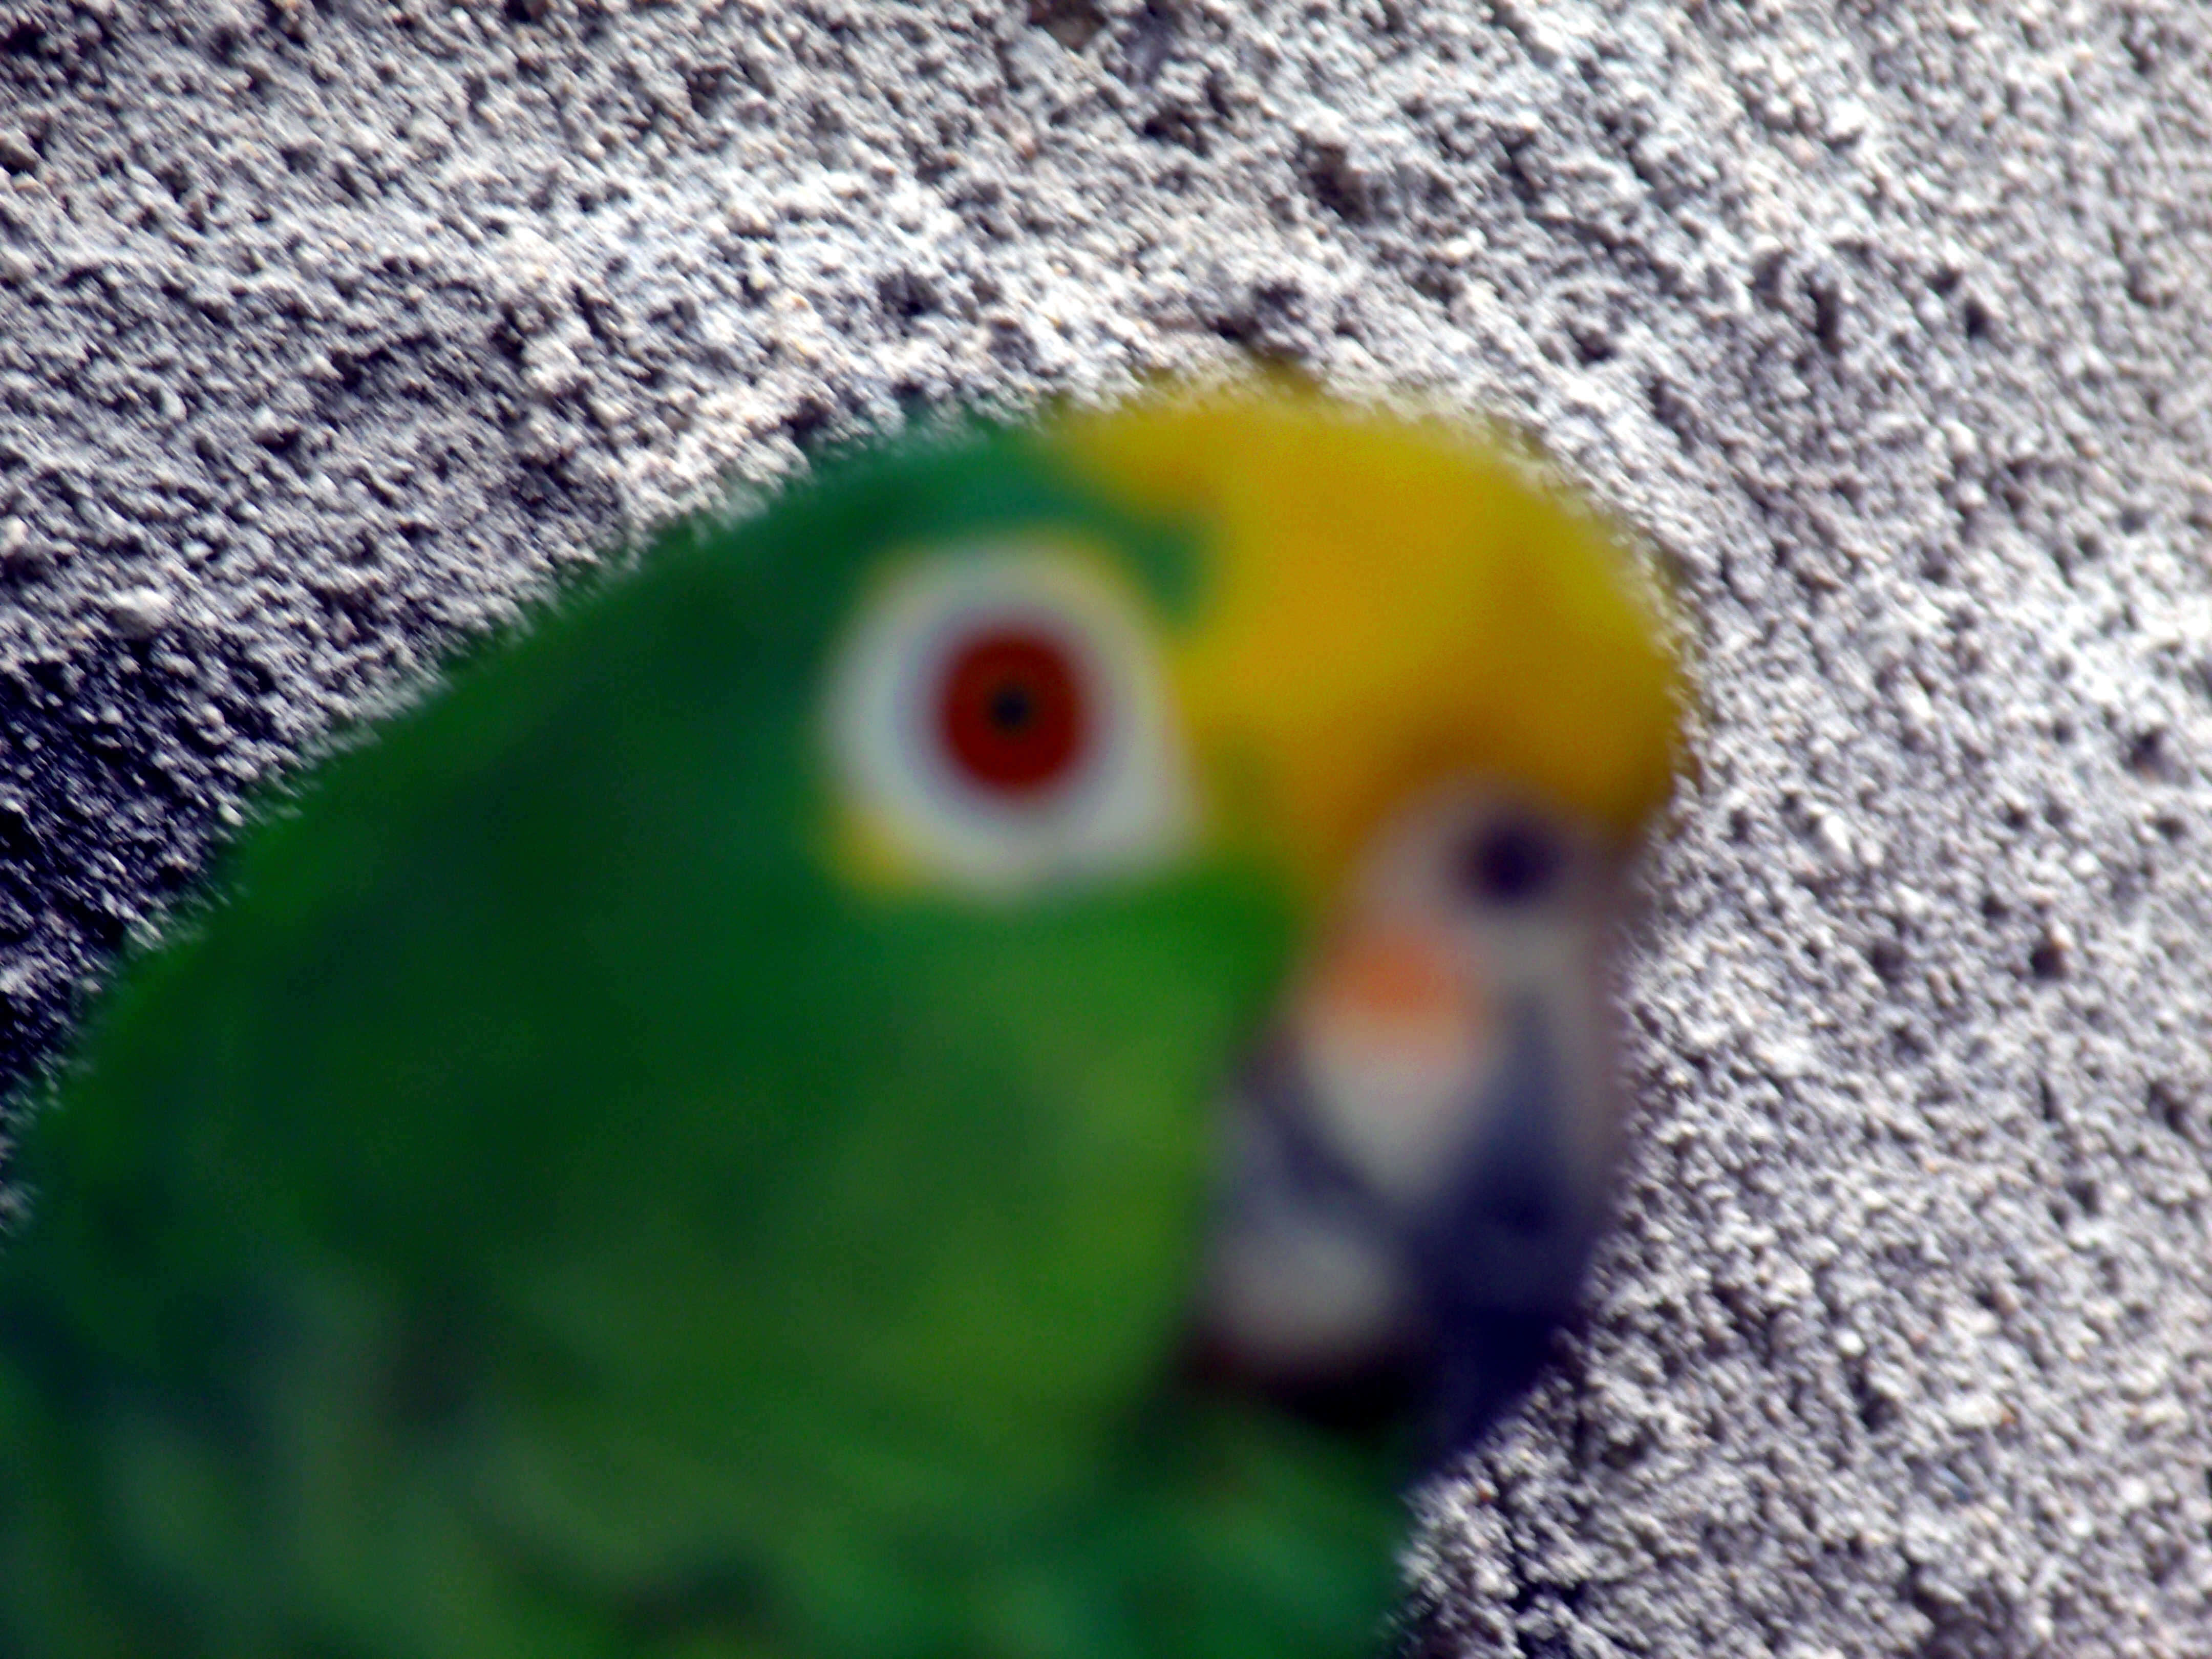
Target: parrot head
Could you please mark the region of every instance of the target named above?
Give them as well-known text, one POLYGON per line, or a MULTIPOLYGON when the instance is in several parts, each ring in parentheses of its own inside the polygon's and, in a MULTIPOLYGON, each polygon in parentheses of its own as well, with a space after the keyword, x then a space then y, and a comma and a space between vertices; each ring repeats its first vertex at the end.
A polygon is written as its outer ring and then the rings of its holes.
POLYGON ((836 660, 827 706, 838 839, 848 877, 885 890, 955 890, 984 903, 1063 905, 1186 867, 1242 868, 1271 898, 1270 1003, 1216 1100, 1213 1209, 1192 1335, 1203 1365, 1318 1410, 1424 1399, 1434 1446, 1461 1444, 1523 1385, 1576 1294, 1618 1145, 1607 969, 1624 854, 1669 783, 1678 693, 1673 667, 1602 533, 1467 434, 1290 398, 1182 401, 1067 421, 1021 443, 1096 500, 887 548, 836 660))
POLYGON ((1356 1652, 1388 1610, 1407 1419, 1437 1454, 1480 1428, 1526 1382, 1575 1295, 1620 1139, 1607 969, 1622 861, 1670 785, 1679 673, 1612 540, 1477 434, 1274 391, 1188 397, 878 451, 827 468, 754 521, 679 526, 631 574, 553 611, 313 774, 231 850, 216 904, 122 970, 19 1153, 33 1218, 0 1252, 0 1647, 23 1652, 686 1652, 1055 1658, 1356 1652))

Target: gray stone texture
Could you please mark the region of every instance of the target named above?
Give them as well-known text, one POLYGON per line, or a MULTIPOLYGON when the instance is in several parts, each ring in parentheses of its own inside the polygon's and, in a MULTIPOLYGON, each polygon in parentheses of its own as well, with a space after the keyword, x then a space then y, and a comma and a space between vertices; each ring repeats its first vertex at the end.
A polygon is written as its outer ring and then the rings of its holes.
POLYGON ((896 425, 908 408, 1110 397, 1146 372, 1279 356, 1344 386, 1408 386, 1520 420, 1650 538, 1676 578, 1703 659, 1699 763, 1654 859, 1633 972, 1638 1149, 1583 1332, 1524 1413, 1425 1497, 1413 1570, 1440 1601, 1443 1650, 1532 1656, 2200 1656, 2212 1651, 2210 1260, 2212 890, 2212 14, 2189 2, 1865 4, 1408 0, 732 0, 729 3, 0 0, 0 1077, 49 1059, 111 951, 188 884, 251 786, 586 562, 732 479, 765 485, 820 440, 896 425))

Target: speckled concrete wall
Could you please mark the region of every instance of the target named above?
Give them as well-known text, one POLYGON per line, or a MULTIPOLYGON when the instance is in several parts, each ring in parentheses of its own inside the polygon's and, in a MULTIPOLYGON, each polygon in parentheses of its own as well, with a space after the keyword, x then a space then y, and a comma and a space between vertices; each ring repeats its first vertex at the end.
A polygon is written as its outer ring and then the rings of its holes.
POLYGON ((1263 351, 1346 385, 1411 384, 1522 419, 1661 545, 1697 622, 1707 690, 1701 768, 1656 860, 1635 982, 1639 1148, 1583 1338, 1511 1428, 1435 1492, 1414 1568, 1448 1595, 1465 1652, 1557 1656, 2194 1656, 2211 1651, 2209 923, 2212 923, 2212 478, 2208 478, 2212 23, 2195 4, 1228 3, 1224 0, 615 4, 0 0, 0 1052, 11 1075, 54 1051, 78 984, 193 873, 252 781, 582 561, 734 476, 770 481, 812 440, 891 423, 903 404, 1111 396, 1139 374, 1263 351))

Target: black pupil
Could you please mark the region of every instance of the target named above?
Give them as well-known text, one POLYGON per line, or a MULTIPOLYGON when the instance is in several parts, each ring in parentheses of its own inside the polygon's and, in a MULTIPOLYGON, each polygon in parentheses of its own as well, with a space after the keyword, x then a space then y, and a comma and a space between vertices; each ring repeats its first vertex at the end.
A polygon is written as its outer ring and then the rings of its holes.
POLYGON ((1540 826, 1516 820, 1483 827, 1472 835, 1462 849, 1460 876, 1468 893, 1491 902, 1517 903, 1543 897, 1558 884, 1564 860, 1558 842, 1540 826))
POLYGON ((989 721, 1000 730, 1010 733, 1018 733, 1029 726, 1036 715, 1036 701, 1030 688, 1020 681, 1005 681, 991 691, 988 704, 989 721))

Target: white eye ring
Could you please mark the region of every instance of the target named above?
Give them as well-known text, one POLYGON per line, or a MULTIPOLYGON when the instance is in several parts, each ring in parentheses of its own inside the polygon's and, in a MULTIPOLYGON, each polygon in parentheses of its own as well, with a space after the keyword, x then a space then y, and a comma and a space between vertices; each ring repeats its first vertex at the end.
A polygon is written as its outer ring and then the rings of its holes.
POLYGON ((1049 544, 1012 540, 922 555, 866 597, 858 623, 836 657, 826 712, 833 770, 866 842, 914 874, 980 892, 1014 896, 1072 879, 1095 878, 1153 866, 1188 843, 1194 816, 1188 773, 1151 627, 1134 597, 1097 562, 1049 544), (969 696, 976 663, 986 652, 1042 665, 1046 708, 1041 715, 1018 690, 1009 732, 1044 718, 1053 727, 999 768, 988 749, 1004 732, 963 718, 951 699, 969 696))

